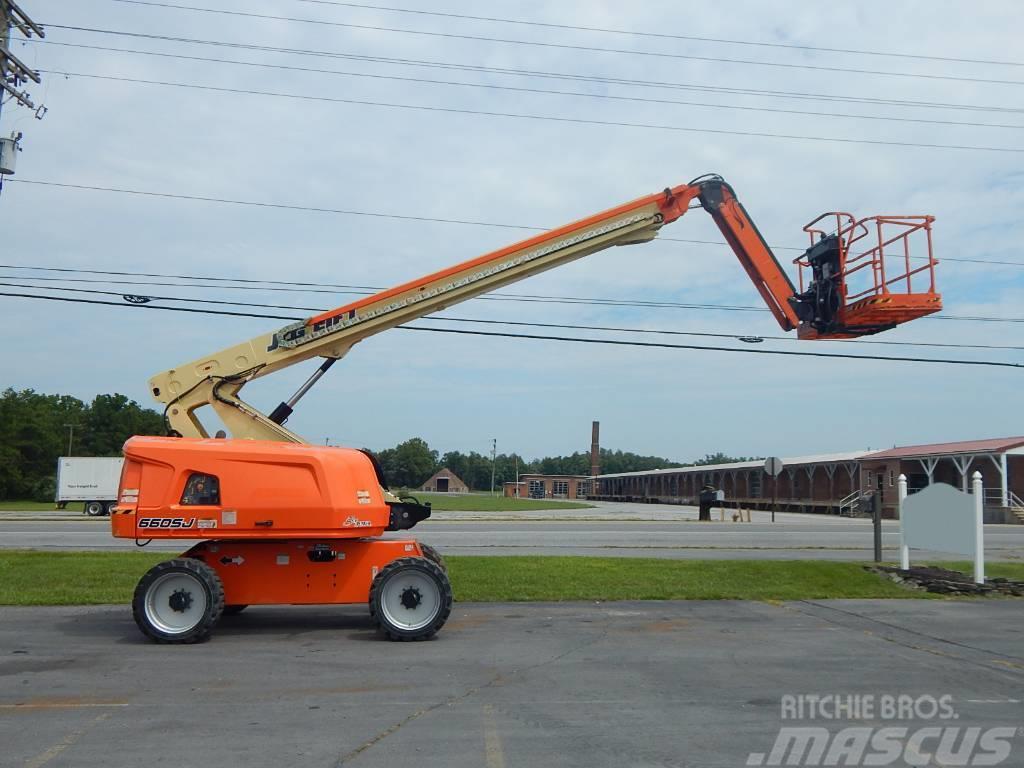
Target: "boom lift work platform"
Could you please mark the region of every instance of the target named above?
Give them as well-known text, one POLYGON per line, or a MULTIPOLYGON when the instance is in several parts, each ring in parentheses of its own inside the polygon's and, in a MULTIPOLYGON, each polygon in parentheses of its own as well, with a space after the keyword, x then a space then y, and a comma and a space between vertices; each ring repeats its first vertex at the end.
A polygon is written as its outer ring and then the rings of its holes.
POLYGON ((876 333, 941 310, 941 296, 936 292, 930 216, 877 216, 859 220, 841 211, 822 215, 806 226, 812 244, 798 260, 799 288, 792 283, 728 183, 714 174, 644 197, 268 333, 165 372, 149 380, 152 396, 164 405, 170 437, 133 437, 126 442, 118 505, 111 518, 113 536, 125 538, 203 540, 180 557, 155 566, 140 581, 133 600, 133 615, 144 634, 160 642, 185 643, 206 639, 222 615, 256 604, 369 604, 370 614, 385 636, 405 641, 432 637, 449 616, 452 595, 443 561, 436 551, 412 539, 380 538, 387 532, 407 530, 430 515, 430 505, 392 494, 374 456, 360 450, 311 446, 283 425, 299 400, 333 364, 359 342, 385 330, 610 247, 648 242, 693 207, 703 207, 712 217, 781 328, 803 339, 849 339, 876 333), (267 416, 238 397, 245 383, 312 358, 323 358, 322 364, 294 396, 267 416), (209 405, 231 433, 231 439, 210 438, 197 411, 209 405))

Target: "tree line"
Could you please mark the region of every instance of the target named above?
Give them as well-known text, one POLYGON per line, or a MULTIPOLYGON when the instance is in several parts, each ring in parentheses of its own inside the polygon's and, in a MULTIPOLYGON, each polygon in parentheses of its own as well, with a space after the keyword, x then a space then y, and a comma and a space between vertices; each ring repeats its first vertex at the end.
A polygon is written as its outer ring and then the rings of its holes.
POLYGON ((164 432, 163 416, 120 394, 97 395, 90 404, 68 395, 48 395, 29 390, 16 391, 10 388, 0 393, 0 499, 48 501, 54 499, 57 458, 70 452, 74 456, 118 456, 127 437, 134 434, 157 435, 164 432))
MULTIPOLYGON (((89 403, 67 395, 46 395, 30 389, 19 391, 10 388, 0 393, 0 500, 31 500, 46 501, 54 499, 56 466, 58 456, 119 456, 124 442, 132 435, 161 435, 165 428, 161 414, 117 393, 98 395, 89 403)), ((390 485, 397 488, 418 488, 438 470, 446 467, 475 490, 490 490, 492 477, 492 456, 474 452, 451 451, 441 454, 421 438, 415 437, 376 453, 390 485)), ((570 455, 529 459, 514 453, 497 454, 493 463, 495 488, 527 473, 575 475, 590 475, 590 453, 576 452, 570 455)), ((601 472, 610 474, 698 464, 714 464, 744 460, 719 453, 707 455, 698 461, 686 463, 655 456, 645 456, 626 451, 601 449, 600 458, 601 472)))
MULTIPOLYGON (((430 448, 426 441, 418 437, 407 440, 395 447, 376 452, 389 485, 399 488, 418 488, 438 470, 446 467, 474 490, 490 490, 493 470, 494 486, 497 490, 506 482, 514 482, 520 474, 564 475, 589 475, 591 471, 589 452, 578 452, 565 456, 546 457, 529 460, 517 454, 497 454, 492 462, 492 456, 473 452, 450 451, 442 454, 430 448)), ((732 457, 720 452, 706 455, 699 460, 687 462, 676 461, 656 456, 645 456, 626 451, 601 448, 600 453, 600 473, 611 474, 686 466, 709 465, 751 460, 751 457, 732 457)))

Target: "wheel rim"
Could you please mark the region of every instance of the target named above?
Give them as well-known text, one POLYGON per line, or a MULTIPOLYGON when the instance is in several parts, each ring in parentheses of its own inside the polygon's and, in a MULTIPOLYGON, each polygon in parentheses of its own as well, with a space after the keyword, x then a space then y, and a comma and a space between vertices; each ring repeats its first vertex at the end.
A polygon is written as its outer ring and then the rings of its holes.
POLYGON ((201 622, 207 610, 209 600, 205 586, 198 578, 186 573, 175 572, 162 575, 147 590, 144 607, 146 617, 150 624, 165 634, 179 634, 191 630, 201 622))
POLYGON ((428 573, 410 569, 397 572, 390 576, 381 589, 381 610, 384 616, 391 625, 401 630, 414 631, 429 626, 439 613, 441 606, 441 591, 435 580, 428 573))
POLYGON ((87 507, 87 513, 92 516, 97 516, 101 515, 104 509, 103 505, 98 502, 91 502, 87 507))

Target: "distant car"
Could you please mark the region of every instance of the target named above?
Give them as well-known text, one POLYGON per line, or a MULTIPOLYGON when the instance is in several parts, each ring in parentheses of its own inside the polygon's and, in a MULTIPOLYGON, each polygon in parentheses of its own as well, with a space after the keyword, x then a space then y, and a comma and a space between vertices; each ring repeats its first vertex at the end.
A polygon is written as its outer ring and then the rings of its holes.
POLYGON ((56 502, 62 510, 69 502, 83 502, 83 513, 93 516, 109 515, 116 504, 119 481, 124 460, 120 457, 59 457, 57 467, 56 502))

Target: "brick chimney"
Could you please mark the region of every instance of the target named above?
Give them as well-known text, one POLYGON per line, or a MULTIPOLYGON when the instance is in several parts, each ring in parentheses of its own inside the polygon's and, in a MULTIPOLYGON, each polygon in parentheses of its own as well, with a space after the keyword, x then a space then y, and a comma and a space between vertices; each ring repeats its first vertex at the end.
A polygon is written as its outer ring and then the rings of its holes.
POLYGON ((591 467, 590 474, 594 476, 598 475, 600 471, 600 455, 599 432, 599 421, 592 421, 592 428, 591 457, 591 467))

